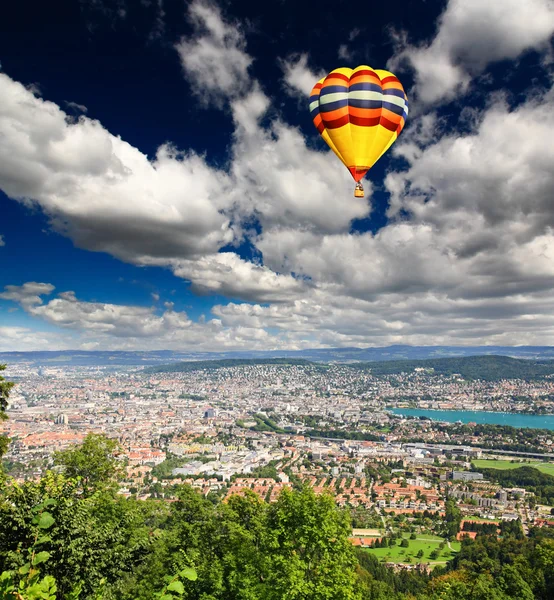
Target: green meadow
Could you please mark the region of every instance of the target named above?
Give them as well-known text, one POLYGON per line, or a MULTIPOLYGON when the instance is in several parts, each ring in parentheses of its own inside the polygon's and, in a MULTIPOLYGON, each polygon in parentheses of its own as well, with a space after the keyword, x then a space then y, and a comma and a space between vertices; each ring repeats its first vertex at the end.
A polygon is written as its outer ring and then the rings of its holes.
POLYGON ((517 462, 513 463, 509 460, 476 459, 472 461, 473 466, 478 469, 487 469, 485 468, 504 470, 515 469, 526 466, 532 467, 546 474, 554 476, 554 464, 536 461, 522 462, 517 462))
POLYGON ((410 540, 407 533, 403 537, 408 540, 409 544, 408 548, 403 548, 399 545, 401 540, 397 540, 397 544, 393 547, 369 549, 366 549, 380 559, 385 558, 386 562, 401 563, 407 563, 415 564, 419 563, 432 564, 439 564, 451 560, 460 549, 460 542, 450 542, 450 548, 446 544, 442 550, 439 550, 439 544, 444 541, 443 538, 430 535, 418 535, 417 540, 410 540), (432 560, 429 555, 435 550, 438 550, 440 554, 436 559, 432 560), (420 550, 424 551, 422 558, 417 558, 417 555, 420 550), (408 557, 412 560, 407 561, 408 557))

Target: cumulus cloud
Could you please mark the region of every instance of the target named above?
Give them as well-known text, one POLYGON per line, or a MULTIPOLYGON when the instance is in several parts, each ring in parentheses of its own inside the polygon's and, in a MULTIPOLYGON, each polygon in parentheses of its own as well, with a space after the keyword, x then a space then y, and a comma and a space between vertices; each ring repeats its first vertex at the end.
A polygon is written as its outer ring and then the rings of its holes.
POLYGON ((18 303, 27 310, 31 310, 35 306, 42 304, 41 295, 50 295, 55 288, 52 284, 33 282, 27 282, 21 286, 11 285, 5 285, 4 292, 0 293, 0 299, 13 301, 18 303))
POLYGON ((288 58, 281 61, 281 67, 283 70, 285 83, 287 92, 291 95, 298 96, 304 99, 309 97, 310 93, 314 86, 321 78, 325 77, 326 73, 322 70, 314 71, 308 66, 308 55, 304 53, 290 56, 288 58))
MULTIPOLYGON (((293 277, 272 275, 277 285, 267 285, 268 273, 252 265, 246 267, 239 257, 223 259, 217 256, 220 248, 239 242, 248 232, 248 224, 257 219, 266 230, 293 225, 313 231, 347 231, 351 220, 367 216, 371 208, 366 199, 342 200, 352 189, 350 177, 330 153, 309 149, 301 132, 276 118, 265 129, 261 124, 270 102, 255 80, 248 79, 248 89, 239 94, 238 88, 218 87, 218 92, 229 99, 235 126, 231 165, 227 171, 217 170, 192 151, 182 152, 168 145, 161 146, 152 159, 109 132, 97 121, 82 116, 76 121, 70 118, 55 104, 34 96, 6 75, 0 74, 0 126, 4 134, 0 140, 0 186, 6 194, 23 202, 38 204, 47 215, 53 228, 72 239, 77 246, 91 250, 106 252, 122 260, 136 264, 169 267, 204 292, 232 289, 233 297, 251 299, 257 289, 266 302, 274 289, 276 299, 283 299, 283 290, 299 288, 293 277), (252 277, 228 277, 225 260, 249 272, 252 277), (203 274, 208 265, 209 276, 203 274)), ((203 48, 205 38, 236 45, 238 51, 244 44, 242 34, 225 22, 215 8, 194 2, 190 9, 194 24, 201 29, 184 43, 191 45, 189 57, 197 46, 203 48)), ((195 70, 188 72, 194 83, 195 70)), ((242 76, 249 77, 245 68, 242 76)))
POLYGON ((227 205, 225 189, 229 184, 227 175, 209 168, 201 158, 192 152, 184 154, 168 146, 161 146, 152 162, 143 153, 106 131, 99 122, 83 117, 76 123, 67 122, 65 113, 55 104, 33 96, 20 84, 0 73, 0 128, 4 134, 0 138, 0 186, 7 195, 17 199, 37 202, 49 217, 54 228, 73 239, 77 245, 91 250, 108 252, 121 259, 140 263, 142 255, 162 257, 188 256, 216 251, 233 239, 228 220, 221 212, 227 205))
POLYGON ((406 210, 414 221, 432 223, 441 230, 450 228, 459 230, 459 252, 463 255, 468 253, 476 236, 484 238, 497 237, 498 241, 526 243, 554 226, 554 174, 551 168, 554 160, 554 149, 550 141, 554 133, 554 92, 531 99, 512 110, 501 100, 482 113, 482 117, 470 133, 461 136, 455 133, 445 135, 433 144, 424 146, 411 139, 404 145, 401 140, 395 152, 409 161, 411 167, 403 173, 390 173, 385 182, 391 194, 390 217, 406 210), (509 237, 503 240, 494 233, 497 227, 505 227, 509 237))
MULTIPOLYGON (((185 349, 206 350, 280 347, 283 343, 279 336, 271 336, 263 329, 238 325, 234 327, 224 327, 220 319, 201 320, 195 323, 183 312, 175 311, 172 303, 165 303, 166 310, 160 313, 155 308, 138 306, 82 301, 71 291, 63 292, 45 304, 39 296, 51 294, 54 288, 51 284, 28 283, 21 286, 7 286, 5 293, 1 294, 1 298, 19 303, 27 313, 51 325, 76 332, 77 336, 61 335, 67 344, 71 338, 74 347, 87 348, 135 349, 139 346, 143 349, 185 349)), ((25 328, 0 328, 0 333, 5 329, 10 343, 14 337, 20 336, 17 347, 31 345, 32 349, 36 349, 51 341, 53 336, 48 334, 35 333, 33 347, 33 334, 25 328)), ((14 346, 10 344, 9 349, 13 350, 14 346)))
POLYGON ((188 15, 196 33, 190 37, 185 37, 176 45, 186 77, 201 103, 206 105, 213 101, 219 105, 228 98, 242 95, 248 88, 250 80, 248 71, 253 59, 246 53, 246 43, 242 32, 238 24, 226 22, 222 17, 220 9, 214 4, 198 0, 194 0, 189 6, 188 15))
POLYGON ((65 104, 68 109, 73 112, 79 114, 83 114, 87 113, 88 110, 86 106, 72 101, 66 101, 65 104))
POLYGON ((405 61, 414 69, 416 82, 415 91, 420 102, 427 104, 451 98, 457 93, 465 91, 473 77, 483 72, 488 64, 505 59, 515 59, 523 52, 530 49, 546 49, 549 40, 554 33, 554 2, 550 0, 492 0, 485 2, 481 0, 449 0, 447 7, 439 20, 436 36, 429 44, 413 45, 403 42, 404 36, 399 36, 400 49, 389 63, 390 70, 397 70, 405 61))
MULTIPOLYGON (((202 156, 165 145, 150 159, 88 117, 71 120, 57 105, 40 98, 0 73, 0 187, 11 197, 41 206, 55 229, 86 249, 106 252, 128 262, 169 268, 200 294, 215 293, 249 302, 213 307, 211 315, 195 322, 168 301, 153 308, 88 302, 66 291, 45 303, 41 298, 54 292, 50 284, 32 283, 6 287, 0 298, 20 304, 28 314, 71 336, 81 348, 293 348, 326 346, 447 343, 554 344, 554 214, 553 93, 532 97, 513 110, 498 95, 483 111, 463 113, 463 135, 432 112, 412 121, 394 148, 406 162, 406 171, 388 173, 385 182, 390 195, 389 222, 377 232, 351 233, 352 220, 367 218, 372 209, 367 200, 352 198, 352 178, 331 153, 312 150, 300 130, 275 117, 266 119, 270 100, 248 69, 252 62, 240 27, 223 19, 217 7, 195 1, 188 10, 194 32, 178 45, 186 76, 194 89, 207 88, 209 101, 227 106, 235 127, 227 170, 213 169, 202 156), (248 260, 229 250, 245 240, 254 247, 255 260, 248 260), (230 85, 225 74, 233 73, 239 85, 230 85)), ((442 17, 436 39, 426 48, 405 48, 404 59, 426 52, 436 53, 445 71, 449 86, 434 90, 434 99, 446 96, 493 61, 540 45, 545 39, 540 24, 532 19, 530 32, 520 35, 512 17, 499 17, 491 24, 495 4, 451 1, 442 17), (485 59, 473 54, 456 27, 465 32, 481 16, 490 26, 493 41, 500 30, 512 35, 492 48, 482 39, 485 59)), ((319 76, 309 69, 307 56, 299 55, 282 62, 286 84, 304 98, 319 76)), ((530 0, 547 24, 544 1, 530 0)), ((521 19, 528 4, 522 2, 514 9, 521 19)))
MULTIPOLYGON (((301 132, 277 119, 265 130, 259 123, 259 118, 263 113, 262 107, 267 104, 267 98, 259 91, 255 91, 245 98, 234 102, 232 107, 236 125, 236 141, 233 151, 234 159, 231 166, 231 173, 236 183, 234 194, 236 205, 242 216, 254 215, 258 218, 265 230, 287 226, 322 231, 348 231, 351 220, 367 216, 371 209, 366 199, 352 199, 352 179, 347 170, 337 164, 336 157, 330 152, 319 152, 307 148, 305 139, 301 132)), ((370 196, 372 189, 369 181, 365 188, 370 196)))
POLYGON ((280 302, 289 301, 305 291, 307 285, 288 274, 279 274, 273 271, 266 266, 258 265, 240 258, 235 253, 223 252, 195 261, 179 261, 174 264, 173 269, 175 274, 193 282, 193 290, 200 294, 217 293, 225 296, 265 302, 280 302))
POLYGON ((75 349, 78 346, 73 336, 58 332, 48 332, 17 326, 4 326, 0 325, 0 352, 19 352, 56 349, 61 350, 75 349))
POLYGON ((267 306, 230 303, 225 306, 214 307, 213 311, 221 320, 224 326, 262 327, 286 331, 289 347, 305 347, 307 340, 310 347, 363 346, 384 346, 394 344, 428 345, 433 344, 463 345, 494 344, 504 345, 525 344, 553 345, 554 341, 554 305, 548 293, 530 296, 523 294, 504 298, 467 300, 450 298, 441 292, 428 292, 420 294, 382 294, 371 301, 337 295, 336 290, 319 290, 314 295, 288 304, 267 306))

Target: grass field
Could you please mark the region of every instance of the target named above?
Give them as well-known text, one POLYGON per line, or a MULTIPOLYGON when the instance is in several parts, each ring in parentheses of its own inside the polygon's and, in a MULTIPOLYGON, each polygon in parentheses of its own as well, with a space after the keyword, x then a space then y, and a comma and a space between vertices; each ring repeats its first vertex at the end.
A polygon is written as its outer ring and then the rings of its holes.
POLYGON ((439 564, 451 560, 460 548, 460 542, 451 542, 451 549, 446 545, 439 553, 439 557, 433 561, 428 557, 434 550, 438 550, 439 544, 444 540, 440 537, 428 535, 421 535, 415 540, 410 540, 408 535, 402 536, 409 540, 409 548, 401 548, 397 539, 397 545, 389 548, 384 548, 366 549, 380 559, 384 557, 387 562, 400 563, 406 563, 406 560, 409 556, 412 564, 420 563, 433 564, 439 564), (417 558, 416 555, 422 549, 424 554, 422 558, 417 558))
POLYGON ((473 466, 478 469, 482 469, 487 468, 503 470, 514 469, 525 466, 529 466, 549 475, 554 476, 554 463, 546 463, 537 461, 523 462, 519 462, 513 463, 509 460, 476 459, 472 461, 473 466))

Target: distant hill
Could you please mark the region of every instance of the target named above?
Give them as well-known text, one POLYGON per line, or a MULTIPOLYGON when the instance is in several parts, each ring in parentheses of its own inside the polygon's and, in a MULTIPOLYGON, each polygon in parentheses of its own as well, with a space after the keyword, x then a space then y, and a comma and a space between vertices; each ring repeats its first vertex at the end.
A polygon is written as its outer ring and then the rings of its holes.
POLYGON ((191 372, 201 370, 211 370, 243 366, 264 365, 303 366, 308 366, 318 364, 304 359, 272 358, 268 359, 231 359, 200 361, 190 361, 152 367, 144 369, 144 373, 191 372))
POLYGON ((267 359, 278 358, 303 359, 315 362, 334 363, 371 362, 435 359, 452 357, 496 355, 534 360, 554 359, 554 347, 541 346, 420 346, 396 345, 387 347, 310 349, 294 351, 283 350, 277 351, 210 352, 174 351, 165 350, 136 352, 128 351, 79 351, 0 352, 0 363, 15 364, 24 364, 35 367, 74 366, 130 367, 137 366, 151 366, 186 361, 220 360, 227 359, 267 359))
POLYGON ((432 371, 434 374, 447 375, 460 374, 465 380, 479 380, 496 381, 502 379, 522 379, 526 380, 539 379, 549 376, 554 376, 554 360, 544 360, 516 359, 506 356, 474 356, 464 357, 418 360, 387 361, 349 364, 350 368, 368 370, 375 376, 406 373, 412 373, 417 367, 432 371))
MULTIPOLYGON (((554 361, 538 361, 499 356, 473 356, 452 358, 350 363, 344 366, 354 369, 370 371, 372 375, 379 376, 407 373, 413 373, 416 368, 423 368, 431 373, 448 376, 458 374, 465 379, 495 381, 502 379, 523 379, 527 380, 543 378, 547 376, 554 376, 554 361)), ((190 372, 202 369, 217 369, 225 367, 231 367, 257 365, 291 365, 306 366, 323 364, 300 359, 277 359, 228 359, 212 361, 200 361, 184 362, 147 368, 144 373, 190 372)))

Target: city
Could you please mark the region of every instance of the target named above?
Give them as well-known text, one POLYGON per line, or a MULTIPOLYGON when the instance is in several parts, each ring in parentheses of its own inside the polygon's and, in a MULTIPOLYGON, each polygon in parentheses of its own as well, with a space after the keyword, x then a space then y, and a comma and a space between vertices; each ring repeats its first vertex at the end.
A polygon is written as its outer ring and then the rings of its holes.
MULTIPOLYGON (((474 466, 492 466, 497 458, 520 465, 547 465, 554 434, 544 430, 513 430, 510 436, 495 431, 470 434, 471 424, 448 423, 404 417, 391 411, 407 407, 521 412, 537 406, 553 406, 554 380, 467 381, 458 375, 442 376, 420 368, 394 375, 374 375, 351 365, 295 364, 259 364, 253 359, 250 364, 232 367, 199 363, 198 369, 184 372, 148 372, 157 369, 88 367, 37 367, 19 363, 6 371, 18 381, 11 394, 5 431, 12 440, 5 461, 9 472, 21 481, 40 478, 53 464, 53 455, 83 441, 90 432, 118 440, 127 472, 118 493, 124 497, 172 499, 180 484, 188 484, 205 495, 225 500, 249 489, 267 502, 274 502, 284 488, 292 489, 294 484, 307 484, 316 494, 331 493, 338 507, 346 507, 353 516, 352 544, 370 547, 387 532, 398 531, 421 516, 444 515, 446 501, 455 500, 463 516, 457 538, 475 533, 463 530, 476 519, 497 522, 519 519, 524 527, 550 524, 550 509, 523 488, 489 481, 474 466), (533 435, 526 452, 503 450, 507 441, 517 442, 518 431, 533 435)), ((433 526, 428 521, 424 531, 433 534, 433 526)))

